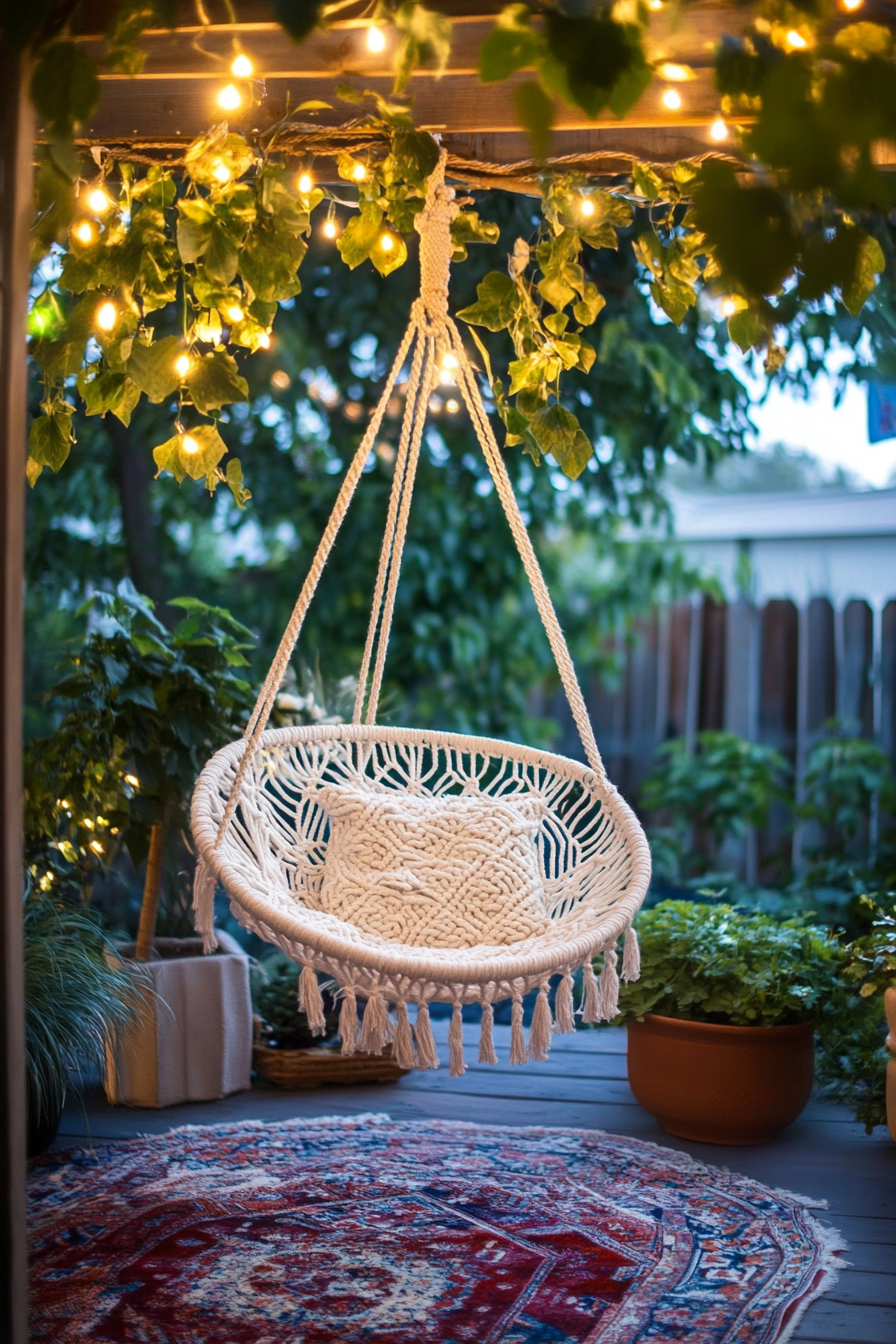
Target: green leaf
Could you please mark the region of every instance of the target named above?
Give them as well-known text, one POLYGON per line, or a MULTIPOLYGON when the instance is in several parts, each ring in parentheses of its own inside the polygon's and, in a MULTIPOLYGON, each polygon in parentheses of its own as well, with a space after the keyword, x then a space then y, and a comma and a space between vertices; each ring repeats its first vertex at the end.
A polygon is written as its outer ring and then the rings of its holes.
POLYGON ((735 281, 746 295, 758 297, 776 295, 793 270, 798 256, 798 242, 787 201, 776 188, 765 185, 740 186, 732 166, 709 160, 703 164, 694 192, 694 217, 697 228, 707 236, 725 276, 735 281))
POLYGON ((529 427, 543 453, 552 455, 568 478, 576 479, 585 468, 593 453, 593 448, 575 416, 557 402, 537 412, 529 422, 529 427))
POLYGON ((544 31, 551 55, 564 70, 572 99, 591 117, 595 117, 606 104, 614 87, 624 74, 632 76, 639 59, 643 62, 643 56, 624 26, 604 13, 597 17, 572 18, 554 9, 544 14, 544 31))
POLYGON ((146 394, 150 402, 159 403, 175 392, 181 381, 175 367, 175 361, 183 352, 183 344, 177 336, 168 336, 148 346, 135 340, 127 366, 128 375, 138 389, 146 394))
POLYGON ((663 189, 663 180, 655 170, 643 164, 636 162, 633 166, 633 184, 636 190, 648 200, 655 200, 661 193, 663 189))
POLYGON ((67 138, 88 120, 98 103, 100 88, 95 66, 82 45, 69 41, 59 41, 45 47, 33 71, 31 83, 31 98, 38 115, 48 133, 67 138))
POLYGON ((248 398, 248 383, 239 373, 235 358, 222 350, 215 350, 194 362, 186 379, 186 385, 195 406, 203 414, 235 402, 246 402, 248 398))
POLYGON ((481 45, 479 53, 479 77, 482 84, 502 82, 518 70, 535 65, 544 50, 544 39, 529 23, 530 8, 524 4, 513 4, 504 9, 498 16, 495 24, 481 45))
MULTIPOLYGON (((243 509, 248 501, 252 497, 250 491, 243 486, 243 474, 240 460, 232 457, 228 462, 225 474, 225 481, 232 493, 238 508, 243 509)), ((240 659, 239 665, 246 665, 246 659, 240 659)))
POLYGON ((210 242, 212 227, 215 221, 214 211, 202 197, 178 201, 177 246, 181 259, 188 264, 195 263, 204 253, 210 242))
POLYGON ((655 301, 677 326, 681 326, 690 308, 696 304, 697 296, 694 288, 670 275, 660 279, 650 285, 650 292, 655 301))
POLYGON ((452 27, 450 19, 446 15, 429 9, 414 0, 406 0, 393 14, 393 22, 401 37, 395 59, 395 73, 394 92, 401 93, 406 88, 409 77, 415 67, 422 64, 435 64, 438 77, 444 72, 450 52, 452 27))
POLYGON ((120 371, 105 371, 91 378, 87 378, 86 371, 81 370, 77 378, 77 388, 84 402, 86 416, 101 415, 118 406, 122 400, 127 380, 125 373, 120 371))
POLYGON ((227 448, 215 425, 203 425, 189 430, 186 434, 175 436, 153 449, 153 457, 158 468, 157 476, 163 471, 169 471, 180 484, 187 475, 196 481, 215 472, 220 459, 227 453, 227 448), (197 451, 190 452, 183 446, 187 440, 192 440, 197 446, 197 451))
POLYGON ((322 6, 312 0, 274 0, 274 11, 279 22, 296 43, 300 43, 310 34, 320 21, 322 13, 322 6))
POLYGON ((529 138, 533 156, 537 159, 546 159, 550 147, 551 133, 554 117, 554 108, 552 102, 538 81, 525 81, 517 86, 514 92, 514 104, 518 120, 526 131, 529 138))
POLYGON ((728 332, 731 339, 742 351, 747 352, 750 348, 762 346, 767 339, 768 331, 761 312, 754 308, 747 308, 729 317, 727 324, 728 332))
POLYGON ((439 156, 439 148, 432 136, 427 132, 414 129, 398 129, 393 136, 392 147, 396 175, 422 190, 425 189, 426 181, 437 165, 439 156))
POLYGON ((46 466, 56 473, 62 467, 69 455, 71 446, 74 441, 71 422, 74 408, 67 405, 48 415, 42 415, 32 422, 29 435, 29 456, 31 461, 41 467, 46 466))
POLYGON ((882 250, 876 239, 861 230, 856 231, 862 234, 858 244, 855 266, 852 278, 841 286, 842 300, 847 309, 855 318, 878 283, 878 275, 885 270, 886 263, 882 250))
POLYGON ((119 421, 127 427, 130 423, 131 415, 139 401, 141 394, 140 390, 130 379, 126 379, 121 399, 115 407, 111 408, 112 412, 119 421))
POLYGON ((846 26, 836 34, 834 41, 837 48, 853 58, 861 60, 874 56, 887 57, 892 56, 893 46, 893 35, 887 27, 869 22, 861 22, 846 26))
POLYGON ((268 302, 282 301, 291 298, 301 290, 301 283, 298 279, 297 272, 307 250, 307 244, 289 228, 274 221, 261 220, 250 231, 245 244, 239 255, 239 271, 258 299, 268 302))
POLYGON ((477 287, 477 302, 458 312, 457 317, 471 325, 481 325, 494 332, 506 329, 519 310, 520 298, 516 285, 506 274, 499 272, 489 272, 477 287))
POLYGON ((368 258, 382 231, 383 214, 376 202, 363 202, 358 215, 351 219, 337 241, 337 246, 345 262, 352 270, 368 258))
POLYGON ((370 259, 380 274, 386 277, 406 262, 408 254, 406 245, 401 235, 388 234, 384 231, 379 237, 370 254, 370 259), (392 239, 392 246, 386 250, 382 245, 382 240, 387 237, 392 239))
POLYGON ((207 276, 223 285, 230 285, 237 273, 239 262, 239 250, 237 241, 227 226, 217 220, 211 227, 209 241, 204 253, 204 263, 207 276))

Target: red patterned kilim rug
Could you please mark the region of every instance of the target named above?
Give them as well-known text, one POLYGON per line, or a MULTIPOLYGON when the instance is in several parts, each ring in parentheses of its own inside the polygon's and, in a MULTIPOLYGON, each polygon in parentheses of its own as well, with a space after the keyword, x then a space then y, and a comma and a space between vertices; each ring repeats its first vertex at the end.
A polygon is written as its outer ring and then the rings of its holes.
POLYGON ((806 1200, 693 1161, 678 1152, 595 1131, 483 1126, 451 1122, 394 1122, 384 1115, 365 1117, 188 1128, 86 1152, 51 1155, 32 1165, 32 1340, 186 1344, 623 1344, 686 1340, 691 1344, 777 1344, 788 1337, 807 1304, 834 1281, 841 1241, 808 1212, 806 1200))

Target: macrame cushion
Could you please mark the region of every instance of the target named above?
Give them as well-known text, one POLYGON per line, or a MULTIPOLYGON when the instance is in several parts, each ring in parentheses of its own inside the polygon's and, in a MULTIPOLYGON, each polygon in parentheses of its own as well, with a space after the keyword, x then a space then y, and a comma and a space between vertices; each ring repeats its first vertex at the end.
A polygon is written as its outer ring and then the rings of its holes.
POLYGON ((367 931, 407 945, 455 948, 514 943, 544 932, 548 926, 536 838, 547 807, 537 795, 501 800, 476 794, 437 798, 387 792, 371 792, 344 785, 325 784, 315 794, 330 818, 330 834, 319 897, 320 909, 367 931))

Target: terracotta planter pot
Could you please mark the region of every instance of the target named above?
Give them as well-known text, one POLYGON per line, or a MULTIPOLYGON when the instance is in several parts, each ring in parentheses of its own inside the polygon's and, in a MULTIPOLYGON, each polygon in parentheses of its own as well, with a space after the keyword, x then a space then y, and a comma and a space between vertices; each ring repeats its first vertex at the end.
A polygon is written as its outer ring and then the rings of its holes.
POLYGON ((798 1117, 809 1099, 813 1081, 814 1051, 812 1024, 763 1028, 697 1023, 648 1014, 642 1023, 632 1021, 628 1028, 628 1078, 636 1099, 671 1134, 698 1142, 734 1145, 751 1145, 767 1142, 798 1117))
POLYGON ((891 1055, 887 1065, 886 1106, 888 1128, 891 1136, 896 1142, 896 988, 890 987, 885 990, 885 1007, 889 1031, 886 1042, 891 1055))

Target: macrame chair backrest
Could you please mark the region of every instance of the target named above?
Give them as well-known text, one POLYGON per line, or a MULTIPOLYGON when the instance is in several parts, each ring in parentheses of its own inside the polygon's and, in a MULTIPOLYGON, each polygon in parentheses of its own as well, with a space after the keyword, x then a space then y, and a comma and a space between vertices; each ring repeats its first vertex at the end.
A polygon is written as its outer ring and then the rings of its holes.
MULTIPOLYGON (((454 190, 445 184, 445 153, 428 183, 425 205, 414 221, 420 236, 421 290, 378 403, 342 483, 333 510, 241 741, 216 754, 196 783, 192 824, 201 855, 194 895, 197 929, 213 949, 213 895, 219 877, 226 883, 240 921, 278 944, 303 966, 299 997, 313 1029, 324 1026, 315 970, 333 973, 345 993, 340 1028, 345 1054, 356 1049, 356 994, 368 998, 359 1045, 375 1050, 394 1037, 397 1057, 420 1067, 438 1067, 426 1007, 434 999, 455 1003, 450 1039, 451 1074, 463 1073, 461 1007, 466 1001, 483 1003, 481 1058, 495 1063, 491 1032, 492 1004, 505 997, 513 999, 511 1063, 523 1063, 522 995, 539 987, 527 1057, 546 1059, 552 1029, 574 1030, 572 973, 584 968, 583 1019, 590 1022, 614 1017, 618 990, 616 939, 625 932, 624 977, 637 978, 639 954, 631 923, 649 882, 649 853, 641 827, 606 776, 572 660, 457 326, 447 312, 452 220, 458 211, 454 190), (325 777, 378 778, 378 787, 420 789, 421 753, 436 753, 452 776, 451 788, 479 789, 487 774, 492 792, 543 792, 556 810, 546 829, 554 872, 550 935, 503 947, 476 947, 450 955, 367 938, 350 925, 334 924, 302 907, 300 888, 290 890, 299 903, 293 916, 260 890, 283 885, 277 863, 289 864, 290 837, 259 838, 278 829, 260 802, 272 778, 264 757, 275 753, 310 790, 325 777), (430 398, 448 356, 525 570, 588 764, 484 739, 375 726, 416 473, 430 398), (405 406, 352 726, 267 730, 267 724, 313 596, 381 427, 388 403, 410 356, 405 406), (561 974, 553 1024, 546 990, 551 973, 561 974), (590 960, 601 949, 605 960, 598 984, 590 960), (406 1009, 417 1003, 416 1046, 406 1009), (232 837, 236 863, 220 858, 232 837), (386 1007, 395 1002, 399 1026, 393 1028, 386 1007), (270 847, 281 858, 269 867, 270 847)), ((322 814, 303 795, 295 814, 308 852, 325 852, 322 814)))

